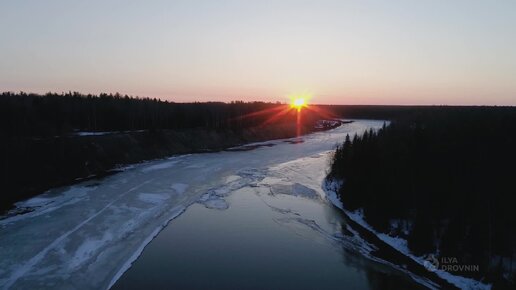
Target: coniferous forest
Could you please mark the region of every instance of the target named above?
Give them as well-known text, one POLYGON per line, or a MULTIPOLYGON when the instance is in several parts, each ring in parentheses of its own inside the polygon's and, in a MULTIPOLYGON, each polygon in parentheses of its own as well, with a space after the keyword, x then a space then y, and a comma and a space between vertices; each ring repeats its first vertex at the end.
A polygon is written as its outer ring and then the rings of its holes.
MULTIPOLYGON (((250 102, 235 102, 227 104, 222 102, 194 103, 177 103, 159 100, 155 98, 140 98, 117 94, 84 95, 77 92, 61 93, 48 93, 44 95, 6 92, 0 96, 0 114, 1 132, 8 137, 30 136, 35 137, 61 136, 78 131, 121 131, 200 128, 225 129, 229 128, 237 130, 261 124, 273 114, 277 112, 271 111, 248 118, 243 117, 248 114, 277 107, 278 103, 250 102)), ((292 115, 291 118, 284 118, 277 121, 291 121, 292 115)))
MULTIPOLYGON (((0 95, 0 130, 2 154, 0 158, 0 211, 10 208, 13 203, 53 187, 69 184, 85 178, 102 176, 122 165, 184 153, 216 151, 249 142, 291 137, 297 135, 295 110, 289 110, 289 105, 277 103, 253 102, 240 102, 177 103, 148 98, 140 98, 117 94, 86 95, 75 92, 38 94, 5 92, 0 95)), ((309 132, 320 115, 304 111, 302 131, 309 132)))
POLYGON ((346 209, 350 211, 362 210, 365 219, 376 231, 407 239, 409 250, 416 256, 431 254, 455 258, 463 264, 479 265, 479 271, 465 271, 459 274, 481 280, 494 282, 495 288, 514 286, 514 273, 516 266, 516 218, 514 211, 516 188, 514 184, 516 157, 516 109, 500 107, 475 107, 467 108, 436 107, 424 110, 420 108, 393 120, 391 124, 375 132, 371 130, 360 136, 348 136, 343 144, 338 147, 333 158, 329 178, 343 181, 343 185, 339 188, 338 195, 346 209))

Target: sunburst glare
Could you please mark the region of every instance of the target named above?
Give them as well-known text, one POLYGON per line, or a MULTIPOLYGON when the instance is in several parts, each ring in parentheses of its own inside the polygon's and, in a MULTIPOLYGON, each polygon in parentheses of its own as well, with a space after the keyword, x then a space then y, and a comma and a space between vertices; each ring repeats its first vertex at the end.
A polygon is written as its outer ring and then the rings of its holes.
POLYGON ((308 99, 311 97, 307 95, 296 95, 290 97, 291 101, 291 107, 299 110, 305 107, 307 107, 308 103, 308 99))

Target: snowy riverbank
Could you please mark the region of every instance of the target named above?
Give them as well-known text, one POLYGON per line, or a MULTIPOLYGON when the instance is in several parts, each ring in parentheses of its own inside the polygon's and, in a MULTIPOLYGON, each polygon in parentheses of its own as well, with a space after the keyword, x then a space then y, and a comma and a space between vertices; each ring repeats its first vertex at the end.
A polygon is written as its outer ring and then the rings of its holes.
MULTIPOLYGON (((343 185, 344 181, 331 181, 325 180, 323 185, 326 194, 326 198, 334 205, 341 210, 352 220, 370 232, 374 234, 382 241, 404 255, 410 258, 419 264, 425 267, 429 267, 429 261, 424 257, 419 257, 412 254, 408 248, 406 240, 398 237, 393 237, 389 235, 375 231, 365 220, 362 211, 358 210, 353 212, 346 210, 336 193, 339 187, 343 185)), ((492 285, 483 283, 473 279, 451 274, 451 273, 438 269, 431 268, 430 270, 443 279, 461 289, 468 290, 490 290, 492 285)))

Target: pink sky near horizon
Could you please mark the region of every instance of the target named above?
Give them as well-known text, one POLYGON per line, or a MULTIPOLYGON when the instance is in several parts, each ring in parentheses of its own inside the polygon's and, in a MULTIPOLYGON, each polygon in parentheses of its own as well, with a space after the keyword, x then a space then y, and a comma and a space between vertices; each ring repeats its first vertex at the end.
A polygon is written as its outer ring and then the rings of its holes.
POLYGON ((497 2, 476 0, 438 1, 342 1, 332 0, 322 1, 294 0, 271 1, 201 0, 109 1, 22 0, 0 2, 0 37, 0 91, 54 92, 77 91, 84 93, 118 93, 144 97, 154 97, 179 102, 202 101, 289 101, 288 95, 309 94, 313 103, 332 104, 473 105, 516 105, 516 1, 502 0, 497 2))

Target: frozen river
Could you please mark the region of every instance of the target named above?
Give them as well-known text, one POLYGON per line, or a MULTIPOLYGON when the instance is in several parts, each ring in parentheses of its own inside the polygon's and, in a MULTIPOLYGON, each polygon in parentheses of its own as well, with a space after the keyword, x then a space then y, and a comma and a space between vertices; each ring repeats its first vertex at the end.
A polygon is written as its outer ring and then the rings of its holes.
POLYGON ((381 121, 357 121, 332 130, 316 133, 295 139, 277 140, 217 153, 185 155, 136 165, 100 181, 89 181, 67 188, 56 189, 19 204, 20 207, 32 207, 34 211, 0 220, 0 288, 102 289, 111 287, 117 289, 139 289, 145 286, 150 289, 243 289, 294 289, 341 289, 346 286, 353 289, 389 289, 393 287, 407 289, 419 287, 405 273, 363 257, 371 249, 349 231, 341 215, 326 199, 321 186, 327 170, 331 150, 349 134, 362 133, 365 129, 382 127, 381 121))

